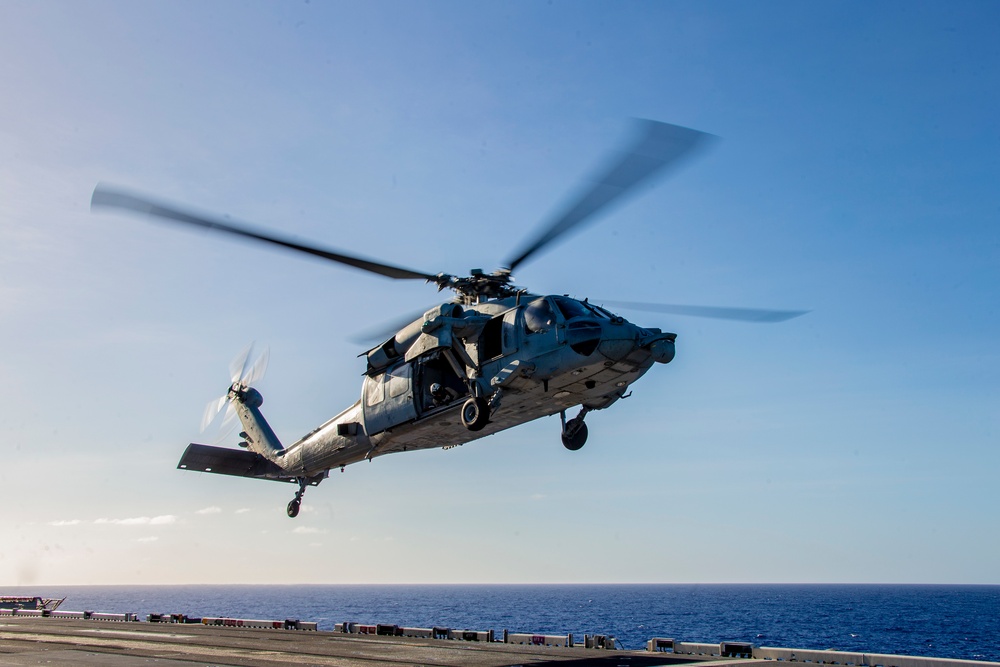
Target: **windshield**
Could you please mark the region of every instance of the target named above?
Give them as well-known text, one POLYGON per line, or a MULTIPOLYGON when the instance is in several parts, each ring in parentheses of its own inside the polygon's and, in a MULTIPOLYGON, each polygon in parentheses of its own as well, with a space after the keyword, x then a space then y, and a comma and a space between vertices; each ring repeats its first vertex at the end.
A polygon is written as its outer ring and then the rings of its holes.
POLYGON ((587 303, 578 301, 567 297, 553 297, 560 311, 567 320, 577 317, 584 316, 590 317, 597 316, 603 318, 609 318, 607 314, 600 309, 594 307, 587 303))

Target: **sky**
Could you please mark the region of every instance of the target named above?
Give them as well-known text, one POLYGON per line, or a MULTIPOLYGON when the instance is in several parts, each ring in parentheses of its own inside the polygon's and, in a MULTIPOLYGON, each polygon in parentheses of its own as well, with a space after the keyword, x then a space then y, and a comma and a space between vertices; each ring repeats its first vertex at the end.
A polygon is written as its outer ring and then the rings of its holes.
POLYGON ((0 585, 256 583, 839 582, 1000 584, 1000 484, 1000 188, 1000 5, 993 2, 159 2, 12 2, 0 3, 0 389, 0 585), (179 471, 176 463, 188 442, 235 446, 237 436, 199 431, 204 405, 227 389, 229 361, 251 340, 271 350, 262 411, 286 444, 358 399, 364 365, 356 335, 440 300, 432 285, 390 280, 289 253, 88 207, 98 181, 431 274, 497 268, 627 137, 636 116, 683 125, 719 136, 711 149, 518 269, 517 283, 534 291, 612 300, 805 310, 810 314, 781 324, 754 324, 621 311, 631 322, 677 332, 677 357, 643 376, 630 399, 588 416, 589 442, 577 453, 562 448, 556 416, 453 449, 391 455, 351 466, 307 492, 299 518, 284 516, 293 486, 179 471))

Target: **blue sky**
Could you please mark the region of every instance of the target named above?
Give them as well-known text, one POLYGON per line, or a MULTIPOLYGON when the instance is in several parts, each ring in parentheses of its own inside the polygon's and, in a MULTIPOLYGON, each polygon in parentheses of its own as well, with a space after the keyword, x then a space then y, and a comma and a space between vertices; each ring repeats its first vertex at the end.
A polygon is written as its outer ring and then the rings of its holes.
POLYGON ((6 2, 0 6, 0 442, 3 449, 0 584, 257 582, 1000 582, 996 471, 1000 460, 1000 229, 1000 97, 999 6, 989 2, 550 3, 6 2), (518 283, 539 291, 609 299, 812 310, 800 319, 769 326, 624 312, 631 321, 678 332, 678 358, 641 379, 631 399, 589 416, 590 440, 579 453, 562 449, 557 419, 539 421, 457 449, 389 456, 349 468, 310 491, 297 521, 283 516, 292 487, 176 471, 176 462, 188 441, 214 442, 197 430, 205 403, 225 390, 228 361, 251 339, 271 346, 263 412, 288 443, 357 399, 363 367, 352 335, 436 301, 434 287, 396 282, 214 236, 88 210, 93 186, 104 181, 419 270, 457 272, 498 266, 627 135, 630 117, 652 118, 708 131, 721 139, 684 168, 518 270, 518 283))

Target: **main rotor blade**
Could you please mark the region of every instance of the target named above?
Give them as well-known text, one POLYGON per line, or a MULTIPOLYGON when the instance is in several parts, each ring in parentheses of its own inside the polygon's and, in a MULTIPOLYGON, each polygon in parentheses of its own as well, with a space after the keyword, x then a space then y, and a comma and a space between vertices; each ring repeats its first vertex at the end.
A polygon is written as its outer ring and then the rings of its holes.
POLYGON ((401 316, 393 320, 384 322, 351 335, 348 339, 351 343, 359 345, 370 345, 379 344, 384 342, 415 321, 428 311, 425 309, 419 312, 414 312, 408 315, 401 316))
POLYGON ((381 344, 408 326, 417 321, 429 310, 439 304, 429 304, 421 310, 398 316, 392 320, 388 320, 351 335, 348 339, 351 343, 359 345, 368 345, 381 344))
POLYGON ((636 123, 637 136, 632 145, 621 155, 611 160, 589 187, 577 196, 561 215, 544 227, 542 232, 506 265, 511 272, 520 264, 559 237, 591 218, 607 206, 653 176, 679 161, 713 136, 696 130, 650 120, 638 119, 636 123))
POLYGON ((395 279, 419 279, 435 281, 436 276, 349 255, 264 232, 184 211, 100 184, 97 185, 92 196, 91 208, 104 207, 124 209, 158 218, 205 228, 275 245, 322 258, 395 279))
POLYGON ((657 312, 678 315, 763 323, 782 322, 805 314, 811 311, 793 311, 704 306, 660 304, 655 303, 620 301, 601 301, 594 299, 594 303, 599 303, 607 307, 650 312, 657 312))

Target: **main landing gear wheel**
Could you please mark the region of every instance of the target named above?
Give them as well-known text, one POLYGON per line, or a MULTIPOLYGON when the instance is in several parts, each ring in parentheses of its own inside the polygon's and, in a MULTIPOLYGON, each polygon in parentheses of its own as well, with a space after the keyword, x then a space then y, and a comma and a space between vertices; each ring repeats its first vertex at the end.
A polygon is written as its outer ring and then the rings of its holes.
POLYGON ((566 428, 563 432, 561 437, 563 445, 570 451, 576 451, 583 447, 587 440, 588 434, 588 429, 586 424, 580 419, 578 424, 574 424, 575 419, 569 421, 566 428))
POLYGON ((471 397, 463 404, 461 412, 461 419, 464 426, 471 431, 478 431, 484 428, 489 420, 489 406, 487 400, 482 397, 471 397))
POLYGON ((295 478, 299 485, 299 489, 295 494, 294 498, 288 504, 286 510, 288 517, 295 518, 298 514, 300 509, 302 496, 303 496, 308 482, 306 478, 302 477, 295 478))

